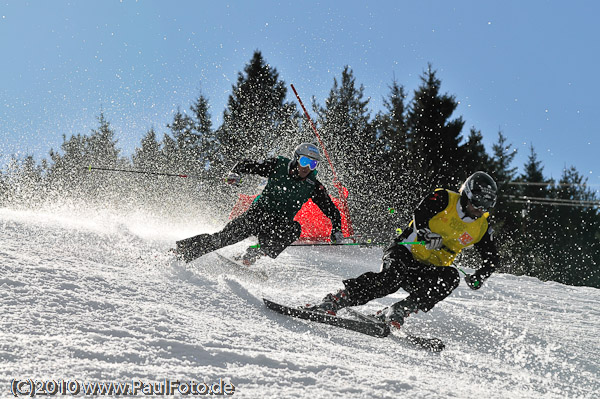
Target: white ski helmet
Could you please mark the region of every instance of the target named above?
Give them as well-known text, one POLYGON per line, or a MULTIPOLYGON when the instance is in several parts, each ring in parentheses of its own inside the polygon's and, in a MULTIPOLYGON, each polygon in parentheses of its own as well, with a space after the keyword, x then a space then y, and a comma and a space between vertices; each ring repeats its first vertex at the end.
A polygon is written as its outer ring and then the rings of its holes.
POLYGON ((317 161, 321 161, 321 157, 320 152, 317 146, 313 144, 309 143, 302 143, 295 148, 294 153, 294 160, 298 160, 302 156, 306 156, 312 159, 317 161))
POLYGON ((486 172, 478 171, 468 177, 461 187, 459 191, 461 195, 461 206, 466 207, 467 200, 470 201, 473 206, 486 212, 491 210, 495 206, 497 197, 497 186, 494 180, 486 172))

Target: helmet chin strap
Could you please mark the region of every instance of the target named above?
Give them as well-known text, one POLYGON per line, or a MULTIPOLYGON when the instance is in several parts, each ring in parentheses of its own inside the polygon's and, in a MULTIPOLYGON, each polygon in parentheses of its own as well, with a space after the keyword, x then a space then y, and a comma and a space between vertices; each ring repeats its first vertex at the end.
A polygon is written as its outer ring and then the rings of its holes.
POLYGON ((479 217, 471 215, 468 211, 467 207, 469 202, 468 198, 467 198, 466 194, 462 193, 460 197, 457 208, 457 212, 459 216, 462 220, 468 219, 475 220, 479 218, 479 217))
POLYGON ((461 193, 460 199, 459 201, 461 210, 466 216, 467 212, 468 198, 466 194, 463 190, 463 193, 461 193))

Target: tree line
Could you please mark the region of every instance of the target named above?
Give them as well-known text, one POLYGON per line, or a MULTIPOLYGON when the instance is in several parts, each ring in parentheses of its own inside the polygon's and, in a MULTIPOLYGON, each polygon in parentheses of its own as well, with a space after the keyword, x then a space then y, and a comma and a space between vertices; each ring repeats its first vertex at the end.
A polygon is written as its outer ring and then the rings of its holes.
MULTIPOLYGON (((413 209, 428 191, 441 187, 457 190, 466 177, 478 170, 487 171, 499 184, 498 204, 490 216, 502 257, 502 271, 570 284, 600 287, 600 218, 597 195, 587 185, 587 179, 573 167, 565 168, 559 181, 548 179, 533 147, 521 174, 514 165, 515 150, 500 130, 490 153, 483 145, 483 132, 472 127, 465 133, 465 120, 455 114, 458 103, 453 95, 442 92, 440 78, 429 64, 421 76, 421 83, 410 95, 403 85, 393 80, 383 98, 384 109, 372 116, 363 86, 356 82, 352 69, 346 65, 339 77, 334 77, 332 87, 323 105, 313 98, 310 111, 341 182, 351 192, 348 201, 355 231, 364 238, 388 239, 411 219, 413 209)), ((220 127, 212 126, 209 99, 200 94, 187 110, 178 109, 164 131, 148 130, 130 158, 121 154, 115 132, 101 110, 97 128, 88 133, 65 137, 59 150, 50 150, 49 158, 37 163, 33 156, 12 159, 0 175, 0 201, 3 205, 32 207, 65 202, 133 210, 142 208, 160 215, 185 218, 198 213, 205 213, 215 220, 224 221, 239 192, 256 193, 261 179, 248 179, 249 183, 238 189, 221 184, 223 175, 242 158, 258 159, 278 155, 289 156, 298 143, 315 140, 309 122, 293 101, 288 100, 288 86, 257 50, 232 86, 220 127), (95 167, 182 174, 190 176, 185 178, 91 170, 95 167)), ((334 177, 323 161, 318 171, 320 180, 328 185, 334 177)), ((474 251, 468 251, 459 262, 477 267, 478 258, 474 251)), ((337 196, 337 191, 330 186, 330 193, 337 196)))

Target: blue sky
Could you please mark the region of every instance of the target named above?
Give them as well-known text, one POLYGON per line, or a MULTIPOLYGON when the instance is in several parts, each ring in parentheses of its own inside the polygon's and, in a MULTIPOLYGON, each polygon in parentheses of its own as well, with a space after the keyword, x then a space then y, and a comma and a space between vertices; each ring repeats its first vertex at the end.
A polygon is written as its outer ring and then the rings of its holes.
POLYGON ((96 126, 101 107, 115 130, 124 155, 129 155, 152 126, 162 135, 178 107, 185 111, 201 92, 209 99, 214 127, 219 125, 232 86, 255 50, 259 50, 287 84, 293 83, 306 103, 313 95, 321 105, 345 65, 352 67, 357 83, 364 85, 373 116, 380 108, 394 78, 412 94, 430 62, 442 81, 442 91, 453 95, 461 103, 453 117, 463 116, 466 136, 472 126, 482 131, 488 152, 501 130, 518 151, 515 164, 521 170, 532 144, 544 166, 545 176, 559 179, 565 166, 574 166, 593 184, 600 184, 600 169, 596 154, 600 144, 596 110, 600 88, 599 2, 595 1, 364 1, 210 1, 22 1, 0 0, 0 137, 0 154, 4 159, 12 154, 48 157, 49 148, 59 149, 63 135, 87 134, 96 126))

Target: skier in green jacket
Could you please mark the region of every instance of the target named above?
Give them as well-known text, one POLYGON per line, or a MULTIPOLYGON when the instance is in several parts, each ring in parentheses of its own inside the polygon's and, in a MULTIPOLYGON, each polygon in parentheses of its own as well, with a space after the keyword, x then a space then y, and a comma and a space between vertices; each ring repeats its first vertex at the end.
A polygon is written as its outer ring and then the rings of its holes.
POLYGON ((344 239, 341 229, 341 216, 324 187, 316 178, 317 173, 316 169, 321 158, 319 150, 314 144, 302 143, 296 147, 292 160, 281 156, 260 161, 244 160, 236 164, 226 178, 227 184, 239 184, 241 180, 240 174, 254 174, 269 178, 266 186, 257 200, 253 202, 248 210, 230 222, 219 232, 212 234, 201 234, 177 242, 176 254, 185 261, 189 262, 217 249, 233 244, 252 236, 258 237, 259 248, 249 247, 241 259, 246 266, 255 263, 258 258, 265 255, 275 258, 288 246, 299 238, 301 233, 301 225, 293 219, 305 202, 311 199, 332 222, 331 240, 335 243, 344 239))

